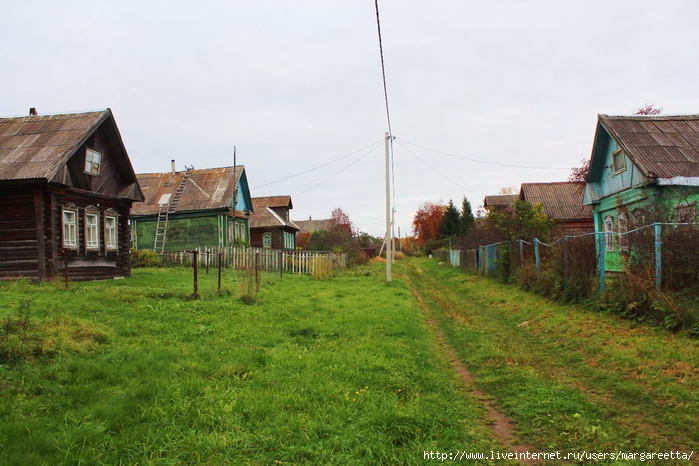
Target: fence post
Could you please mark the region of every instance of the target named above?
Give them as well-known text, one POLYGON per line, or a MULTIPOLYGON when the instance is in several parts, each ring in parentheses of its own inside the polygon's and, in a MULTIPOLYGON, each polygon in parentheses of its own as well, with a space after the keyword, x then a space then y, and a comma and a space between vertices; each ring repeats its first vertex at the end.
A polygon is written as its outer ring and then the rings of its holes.
POLYGON ((600 295, 604 294, 605 282, 605 235, 608 233, 598 232, 599 256, 599 261, 600 287, 600 295))
POLYGON ((520 263, 520 269, 524 268, 523 267, 523 240, 520 239, 519 242, 520 263))
POLYGON ((198 288, 198 258, 199 252, 198 250, 194 250, 192 251, 193 257, 193 269, 194 291, 194 297, 197 298, 199 297, 198 288))
POLYGON ((533 240, 534 253, 535 257, 536 270, 538 275, 540 275, 541 269, 540 271, 540 266, 539 245, 539 240, 535 237, 533 240))
POLYGON ((564 251, 564 288, 567 289, 568 287, 568 250, 567 241, 568 237, 564 235, 563 239, 564 251))
POLYGON ((283 259, 284 249, 280 249, 279 254, 279 273, 280 279, 283 278, 283 259))
POLYGON ((221 284, 222 268, 223 252, 219 251, 218 256, 218 293, 220 296, 221 292, 221 284))
POLYGON ((209 268, 210 256, 211 250, 207 248, 206 251, 206 272, 207 276, 209 272, 209 268))
POLYGON ((655 240, 655 275, 656 287, 660 292, 661 286, 662 261, 661 254, 661 246, 662 242, 661 233, 661 224, 655 222, 654 226, 655 240))

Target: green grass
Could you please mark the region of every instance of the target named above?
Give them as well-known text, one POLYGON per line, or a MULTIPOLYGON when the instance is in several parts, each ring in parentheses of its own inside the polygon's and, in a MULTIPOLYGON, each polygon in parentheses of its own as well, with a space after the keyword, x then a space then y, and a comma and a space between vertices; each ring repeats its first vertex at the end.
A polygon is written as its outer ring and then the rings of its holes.
POLYGON ((615 317, 573 306, 561 305, 535 295, 428 260, 408 261, 406 269, 449 342, 475 378, 478 388, 494 398, 498 406, 516 423, 518 437, 542 450, 553 449, 564 451, 690 451, 699 445, 699 431, 696 423, 699 418, 699 342, 683 336, 633 324, 615 317))
POLYGON ((424 464, 423 452, 457 450, 488 451, 499 448, 487 424, 485 411, 454 375, 426 325, 425 318, 404 280, 385 285, 379 266, 367 266, 321 281, 308 276, 265 276, 255 305, 244 305, 238 297, 234 274, 224 274, 224 294, 216 294, 216 275, 200 273, 200 300, 193 299, 190 269, 135 269, 130 279, 101 282, 73 283, 67 291, 60 282, 35 284, 25 281, 0 283, 0 317, 16 324, 27 309, 30 317, 24 338, 13 335, 13 352, 0 365, 0 464, 25 465, 272 464, 424 464))

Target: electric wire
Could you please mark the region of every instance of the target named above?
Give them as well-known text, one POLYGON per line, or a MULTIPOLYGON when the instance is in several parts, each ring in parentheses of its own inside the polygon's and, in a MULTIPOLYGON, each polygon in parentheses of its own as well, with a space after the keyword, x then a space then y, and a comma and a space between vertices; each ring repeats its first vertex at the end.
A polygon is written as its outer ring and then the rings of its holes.
POLYGON ((389 108, 389 104, 387 92, 386 75, 385 70, 384 57, 382 43, 381 31, 380 24, 379 11, 378 0, 375 0, 375 5, 377 25, 379 45, 382 71, 385 102, 389 136, 392 136, 389 108))
POLYGON ((307 192, 325 182, 358 162, 377 149, 381 144, 376 144, 373 148, 351 163, 333 174, 312 186, 305 190, 295 195, 294 197, 297 197, 307 192))
POLYGON ((316 170, 332 164, 371 147, 375 149, 373 146, 377 146, 383 142, 384 142, 384 138, 380 140, 375 142, 351 153, 326 163, 294 175, 288 176, 284 178, 254 187, 251 189, 256 189, 278 183, 316 170))
POLYGON ((447 176, 442 173, 411 151, 403 145, 400 141, 395 141, 408 152, 424 164, 430 168, 438 174, 446 179, 455 185, 463 189, 468 192, 477 196, 482 197, 482 195, 476 193, 461 185, 447 176))
POLYGON ((478 163, 494 165, 507 167, 529 169, 552 170, 571 170, 571 167, 551 167, 529 166, 524 166, 511 164, 507 164, 489 161, 480 160, 463 156, 461 156, 424 147, 401 139, 401 141, 412 146, 432 152, 466 160, 478 163))

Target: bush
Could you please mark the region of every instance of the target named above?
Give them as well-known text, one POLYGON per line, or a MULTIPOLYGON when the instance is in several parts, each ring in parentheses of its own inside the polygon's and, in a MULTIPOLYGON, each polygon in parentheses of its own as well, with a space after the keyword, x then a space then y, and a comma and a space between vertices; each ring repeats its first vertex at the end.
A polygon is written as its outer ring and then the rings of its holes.
POLYGON ((132 249, 130 259, 131 257, 131 268, 162 267, 162 262, 158 254, 153 251, 144 249, 142 250, 132 249))

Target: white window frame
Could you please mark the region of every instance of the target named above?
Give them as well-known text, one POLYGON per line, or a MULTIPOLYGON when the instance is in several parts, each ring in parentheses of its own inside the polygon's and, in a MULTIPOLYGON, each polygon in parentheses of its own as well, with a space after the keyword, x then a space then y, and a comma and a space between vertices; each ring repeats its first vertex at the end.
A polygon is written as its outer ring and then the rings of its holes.
POLYGON ((118 231, 119 219, 117 213, 110 209, 105 212, 104 223, 104 238, 105 248, 108 250, 118 250, 118 231), (109 225, 109 220, 113 220, 114 223, 112 228, 109 225))
POLYGON ((615 175, 621 173, 626 170, 626 158, 624 153, 622 149, 618 149, 617 151, 613 152, 612 157, 612 161, 615 175), (616 163, 618 158, 622 163, 616 163))
POLYGON ((262 236, 262 247, 265 249, 271 249, 272 247, 272 233, 270 232, 264 232, 262 236))
POLYGON ((85 160, 84 173, 94 176, 99 176, 100 174, 102 158, 102 153, 96 150, 89 148, 86 149, 85 160))
POLYGON ((605 234, 605 238, 606 252, 614 252, 614 243, 613 239, 614 225, 614 218, 611 216, 607 216, 604 218, 605 234))
POLYGON ((624 212, 620 212, 617 219, 618 235, 618 239, 619 247, 620 251, 628 253, 629 249, 628 235, 625 234, 628 232, 628 217, 624 212))
POLYGON ((61 222, 62 224, 62 243, 64 248, 69 249, 78 249, 78 207, 70 205, 72 206, 62 206, 61 222), (72 220, 69 218, 72 214, 72 220))
POLYGON ((84 216, 84 230, 85 248, 88 250, 99 250, 100 246, 100 213, 98 209, 92 206, 86 208, 84 216))

